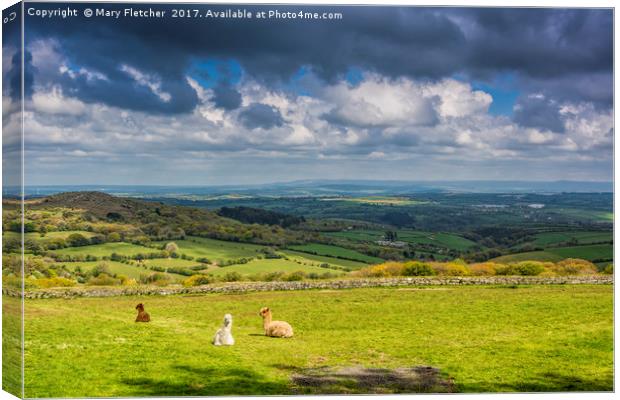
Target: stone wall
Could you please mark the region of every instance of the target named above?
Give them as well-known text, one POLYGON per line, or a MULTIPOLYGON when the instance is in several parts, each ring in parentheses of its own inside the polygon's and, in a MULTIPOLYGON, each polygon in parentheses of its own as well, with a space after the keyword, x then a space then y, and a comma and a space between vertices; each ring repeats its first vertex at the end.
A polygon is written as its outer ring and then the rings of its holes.
MULTIPOLYGON (((192 294, 213 293, 239 293, 261 291, 274 291, 324 289, 346 289, 376 287, 455 285, 527 285, 536 284, 551 285, 574 284, 613 284, 613 275, 598 275, 593 276, 532 277, 528 276, 457 277, 411 277, 389 278, 365 278, 334 280, 311 280, 291 282, 241 282, 221 283, 188 288, 179 286, 169 287, 140 286, 130 287, 79 287, 29 290, 25 291, 25 297, 30 299, 43 298, 105 297, 116 296, 192 294)), ((3 295, 19 297, 19 291, 8 288, 2 288, 3 295)))

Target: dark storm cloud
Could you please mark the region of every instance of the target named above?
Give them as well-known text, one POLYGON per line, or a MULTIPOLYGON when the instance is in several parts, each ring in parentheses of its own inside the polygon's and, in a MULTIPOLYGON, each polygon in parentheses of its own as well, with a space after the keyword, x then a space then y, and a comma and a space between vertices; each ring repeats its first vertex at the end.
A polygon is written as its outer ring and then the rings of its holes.
POLYGON ((235 89, 227 85, 219 85, 212 89, 214 94, 212 100, 215 103, 216 107, 221 108, 227 110, 232 110, 236 109, 241 105, 242 99, 241 93, 235 89))
MULTIPOLYGON (((586 82, 592 73, 607 78, 612 75, 612 10, 560 9, 485 9, 393 7, 339 7, 277 6, 282 11, 342 12, 343 20, 277 20, 177 19, 167 18, 162 20, 122 18, 112 23, 106 18, 75 18, 70 22, 27 18, 29 40, 40 38, 56 38, 61 42, 65 56, 77 65, 98 70, 110 77, 110 81, 93 85, 79 80, 66 83, 77 96, 88 101, 101 101, 122 107, 164 113, 178 113, 191 111, 198 100, 184 78, 193 59, 208 58, 235 59, 251 78, 270 84, 286 81, 303 67, 307 67, 321 79, 330 82, 346 73, 352 67, 376 72, 389 77, 407 76, 419 79, 438 79, 460 73, 476 79, 491 79, 496 74, 506 72, 515 73, 522 82, 536 82, 552 96, 563 99, 574 95, 574 90, 555 83, 564 78, 586 82), (130 79, 117 70, 121 62, 158 77, 164 82, 162 89, 173 97, 169 103, 162 102, 144 88, 138 89, 130 79)), ((233 86, 215 86, 215 103, 223 109, 236 108, 238 96, 233 86)), ((577 93, 584 100, 598 99, 611 106, 611 88, 599 84, 593 89, 584 88, 577 93)), ((222 10, 225 6, 193 6, 201 9, 222 10)), ((253 12, 274 7, 243 6, 253 12)), ((105 5, 109 9, 124 9, 124 5, 105 5)), ((77 9, 97 6, 74 4, 77 9)), ((158 5, 157 9, 168 9, 172 6, 158 5)), ((128 7, 145 8, 134 4, 128 7)), ((41 5, 50 8, 57 5, 41 5)))
POLYGON ((5 78, 9 83, 9 95, 12 99, 16 100, 21 98, 22 88, 22 76, 20 72, 22 68, 22 55, 23 53, 24 73, 24 98, 29 99, 32 95, 33 91, 34 71, 34 67, 32 64, 32 54, 27 50, 23 52, 17 51, 13 56, 11 62, 11 67, 5 78))
POLYGON ((283 120, 279 110, 272 106, 260 103, 254 103, 240 111, 239 118, 243 125, 248 129, 253 129, 258 128, 269 129, 278 126, 282 126, 283 120))
POLYGON ((517 101, 517 106, 513 116, 513 120, 520 125, 525 127, 542 128, 553 132, 562 133, 566 130, 560 115, 560 107, 556 102, 552 102, 541 96, 537 97, 532 97, 522 98, 517 101))

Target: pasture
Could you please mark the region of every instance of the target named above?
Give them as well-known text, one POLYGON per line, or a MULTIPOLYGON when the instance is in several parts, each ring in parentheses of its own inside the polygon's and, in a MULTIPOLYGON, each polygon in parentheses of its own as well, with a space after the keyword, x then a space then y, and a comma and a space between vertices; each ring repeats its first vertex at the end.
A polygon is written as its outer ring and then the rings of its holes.
MULTIPOLYGON (((79 266, 84 271, 89 271, 102 263, 107 265, 111 273, 124 276, 138 280, 141 275, 148 275, 154 272, 149 269, 135 265, 130 265, 118 262, 110 261, 93 261, 89 262, 57 262, 56 265, 64 265, 70 270, 74 270, 79 266)), ((172 278, 185 279, 185 276, 177 274, 168 273, 172 278)))
POLYGON ((246 257, 257 257, 265 247, 259 245, 235 242, 230 242, 205 238, 188 236, 185 240, 173 240, 154 242, 154 245, 158 245, 163 246, 170 242, 176 243, 179 248, 179 253, 198 258, 206 258, 211 261, 225 261, 233 259, 237 259, 246 257))
POLYGON ((134 256, 138 254, 144 254, 155 253, 159 251, 155 249, 123 242, 113 242, 111 243, 103 243, 103 244, 64 248, 58 250, 54 250, 53 253, 61 255, 68 255, 72 256, 83 255, 90 255, 98 257, 109 256, 114 253, 123 256, 134 256))
POLYGON ((383 259, 366 255, 357 251, 337 246, 311 243, 313 244, 289 246, 289 249, 322 256, 347 259, 367 263, 380 263, 385 261, 383 259))
POLYGON ((251 275, 263 273, 280 272, 287 273, 301 271, 308 273, 315 273, 322 274, 326 272, 335 273, 339 272, 329 269, 319 267, 319 263, 308 262, 307 260, 296 262, 294 260, 278 259, 255 259, 245 264, 240 264, 223 267, 212 267, 207 270, 207 273, 217 276, 222 276, 232 272, 236 272, 242 275, 251 275))
POLYGON ((322 198, 319 200, 326 201, 338 201, 372 205, 381 206, 406 206, 428 204, 428 201, 422 201, 404 197, 378 196, 370 196, 366 197, 344 197, 322 198))
POLYGON ((342 267, 350 270, 354 270, 366 267, 369 265, 362 262, 331 257, 326 256, 322 256, 291 250, 286 250, 284 251, 280 251, 280 253, 291 259, 296 259, 300 260, 304 262, 313 262, 319 264, 328 264, 331 266, 342 267))
POLYGON ((549 232, 536 234, 533 243, 534 245, 545 246, 554 245, 567 242, 573 240, 578 244, 587 244, 598 243, 606 241, 613 241, 613 232, 587 231, 583 232, 575 231, 563 231, 561 232, 549 232))
MULTIPOLYGON (((397 240, 413 244, 429 244, 450 249, 462 251, 466 250, 477 245, 476 243, 458 235, 441 232, 437 233, 407 230, 396 230, 398 236, 397 240)), ((385 232, 377 230, 351 230, 353 231, 331 232, 324 233, 324 235, 337 238, 342 238, 355 241, 364 242, 375 242, 383 239, 385 232)))
MULTIPOLYGON (((66 239, 72 234, 78 233, 87 238, 91 238, 96 235, 96 233, 85 231, 54 231, 45 233, 46 234, 42 236, 39 232, 29 232, 24 235, 25 240, 32 240, 44 243, 48 242, 54 239, 66 239)), ((17 232, 6 231, 8 232, 3 232, 3 236, 7 239, 19 239, 21 235, 17 232)))
MULTIPOLYGON (((438 367, 442 378, 453 380, 455 392, 567 391, 611 391, 613 386, 613 289, 611 285, 562 285, 519 287, 386 288, 200 295, 27 300, 25 305, 26 355, 26 397, 65 397, 259 395, 315 393, 319 388, 290 380, 293 374, 303 374, 321 367, 408 368, 418 366, 438 367), (259 308, 270 306, 275 318, 288 321, 296 331, 293 339, 276 339, 263 336, 259 308), (232 347, 214 347, 210 342, 225 313, 234 315, 233 333, 237 344, 232 347), (134 305, 143 301, 153 321, 147 324, 134 323, 134 305)), ((333 393, 388 392, 392 389, 353 385, 325 389, 333 393)), ((3 309, 11 314, 3 318, 18 318, 19 307, 3 309)))
POLYGON ((540 261, 560 261, 566 258, 578 258, 591 261, 602 260, 613 260, 613 245, 609 244, 603 244, 601 245, 591 245, 564 247, 550 247, 542 251, 536 251, 511 254, 495 258, 491 261, 502 263, 508 263, 531 260, 540 261))

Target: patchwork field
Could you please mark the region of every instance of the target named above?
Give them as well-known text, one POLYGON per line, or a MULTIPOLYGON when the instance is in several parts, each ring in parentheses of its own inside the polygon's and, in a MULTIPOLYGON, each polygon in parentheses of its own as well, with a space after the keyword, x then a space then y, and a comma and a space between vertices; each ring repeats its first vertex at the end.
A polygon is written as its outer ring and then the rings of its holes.
POLYGON ((578 258, 591 261, 602 260, 613 260, 613 245, 609 244, 603 244, 601 245, 594 245, 563 247, 552 247, 548 248, 544 251, 537 251, 512 254, 499 257, 492 260, 497 262, 504 263, 516 262, 529 260, 546 261, 560 261, 566 258, 578 258))
POLYGON ((343 259, 332 257, 322 256, 291 250, 279 251, 281 253, 292 259, 297 259, 301 260, 305 262, 314 262, 319 264, 328 264, 331 266, 342 267, 347 269, 354 270, 366 267, 368 264, 362 262, 343 259))
POLYGON ((117 242, 113 243, 105 243, 96 245, 92 245, 75 247, 70 247, 52 251, 56 254, 63 255, 90 255, 100 257, 105 256, 109 256, 114 253, 123 256, 134 256, 138 254, 147 254, 157 252, 158 250, 152 248, 121 242, 117 242))
MULTIPOLYGON (((179 246, 179 253, 198 258, 206 258, 212 261, 224 261, 233 259, 237 259, 245 257, 254 257, 260 254, 261 250, 265 248, 264 246, 244 243, 233 242, 229 242, 198 237, 189 237, 185 240, 178 240, 172 241, 179 246)), ((164 245, 171 241, 162 241, 153 243, 156 245, 164 245)))
POLYGON ((375 205, 382 206, 405 206, 427 204, 428 202, 424 201, 416 200, 404 197, 376 196, 371 196, 367 197, 343 197, 325 198, 321 198, 322 201, 338 201, 355 203, 375 205))
MULTIPOLYGON (((109 268, 110 272, 128 277, 128 278, 139 279, 141 275, 147 275, 153 271, 142 267, 111 261, 103 261, 109 268)), ((90 271, 96 266, 102 264, 102 261, 96 261, 92 262, 60 262, 55 264, 65 265, 70 270, 74 270, 79 266, 84 271, 90 271)), ((181 275, 167 273, 174 278, 182 279, 187 278, 181 275)))
POLYGON ((599 243, 605 241, 613 241, 613 232, 599 232, 595 231, 583 232, 575 232, 567 231, 565 232, 557 232, 541 233, 536 235, 533 244, 543 246, 554 245, 559 243, 563 243, 574 240, 579 244, 586 244, 599 243))
POLYGON ((328 272, 337 274, 339 272, 329 269, 319 267, 316 263, 304 262, 296 262, 292 260, 278 259, 255 259, 245 264, 241 264, 224 267, 212 267, 207 272, 216 276, 220 276, 232 272, 236 272, 242 275, 250 275, 263 273, 280 272, 288 273, 291 272, 302 271, 306 273, 316 273, 321 274, 328 272))
MULTIPOLYGON (((191 396, 314 393, 321 389, 338 393, 399 391, 368 385, 323 388, 291 380, 293 375, 310 373, 320 367, 339 368, 407 368, 426 365, 438 368, 442 378, 453 381, 455 392, 565 391, 612 391, 613 385, 613 286, 561 286, 508 287, 394 288, 253 293, 220 295, 52 299, 26 301, 26 397, 191 396), (263 336, 258 310, 264 306, 272 307, 274 318, 289 321, 296 332, 292 339, 274 339, 263 336), (214 347, 210 342, 225 313, 233 313, 236 344, 232 347, 214 347), (143 301, 153 320, 147 324, 134 323, 134 305, 143 301)), ((18 317, 19 307, 5 308, 5 318, 18 317)))
MULTIPOLYGON (((398 236, 397 240, 414 244, 429 244, 456 250, 464 250, 476 246, 476 243, 457 235, 448 233, 437 233, 416 231, 404 230, 396 230, 398 236)), ((375 242, 383 239, 385 232, 377 230, 351 230, 353 231, 333 232, 323 233, 327 236, 349 239, 350 240, 366 242, 375 242)))
POLYGON ((317 244, 309 244, 305 245, 291 246, 288 248, 301 252, 306 252, 312 254, 337 258, 342 258, 367 263, 380 263, 384 261, 380 258, 369 256, 353 250, 331 245, 317 244))

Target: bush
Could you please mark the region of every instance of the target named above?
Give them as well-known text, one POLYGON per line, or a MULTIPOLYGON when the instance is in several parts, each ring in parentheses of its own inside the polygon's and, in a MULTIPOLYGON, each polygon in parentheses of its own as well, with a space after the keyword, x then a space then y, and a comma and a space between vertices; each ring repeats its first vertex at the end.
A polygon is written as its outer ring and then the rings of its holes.
POLYGON ((592 263, 586 260, 569 258, 562 261, 558 262, 552 267, 553 271, 560 275, 567 275, 590 274, 594 274, 598 272, 596 266, 592 263))
POLYGON ((183 286, 188 287, 204 285, 209 284, 215 282, 215 278, 213 275, 201 274, 199 275, 194 275, 188 278, 183 281, 183 286))
POLYGON ((435 275, 435 273, 429 264, 418 261, 411 261, 406 263, 405 262, 402 273, 405 276, 428 276, 435 275))
POLYGON ((300 281, 306 278, 306 273, 302 271, 296 271, 288 274, 283 277, 283 280, 288 281, 300 281))
POLYGON ((525 261, 515 264, 514 266, 516 270, 519 275, 529 276, 533 276, 538 275, 545 270, 543 263, 535 261, 525 261))
POLYGON ((496 275, 498 268, 500 269, 504 267, 504 265, 492 262, 485 262, 483 263, 479 263, 470 265, 469 268, 472 275, 477 276, 489 276, 496 275))
POLYGON ((98 286, 110 286, 119 285, 121 284, 121 280, 113 277, 105 273, 100 273, 99 275, 91 277, 87 282, 87 285, 98 286))
POLYGON ((608 264, 601 272, 601 273, 611 275, 613 275, 614 271, 612 270, 614 269, 613 264, 608 264))
POLYGON ((388 262, 376 265, 364 268, 358 271, 357 275, 361 276, 370 277, 384 277, 401 276, 403 273, 403 264, 398 262, 388 262))
POLYGON ((446 276, 466 276, 471 274, 466 264, 460 260, 456 260, 448 263, 435 263, 431 264, 432 268, 437 275, 446 276))
POLYGON ((111 276, 113 275, 109 268, 108 264, 103 262, 98 264, 90 271, 90 273, 93 277, 97 277, 101 274, 105 274, 111 276))
POLYGON ((52 278, 45 278, 33 280, 33 284, 38 288, 66 287, 70 287, 75 286, 77 282, 71 279, 64 278, 60 277, 56 277, 52 278))
POLYGON ((239 273, 235 271, 230 271, 232 272, 227 272, 223 277, 222 279, 226 282, 233 282, 242 280, 242 275, 239 273))
POLYGON ((171 282, 171 278, 167 275, 163 273, 158 272, 148 275, 142 274, 140 277, 140 282, 144 284, 153 284, 159 286, 163 286, 167 285, 171 282))

